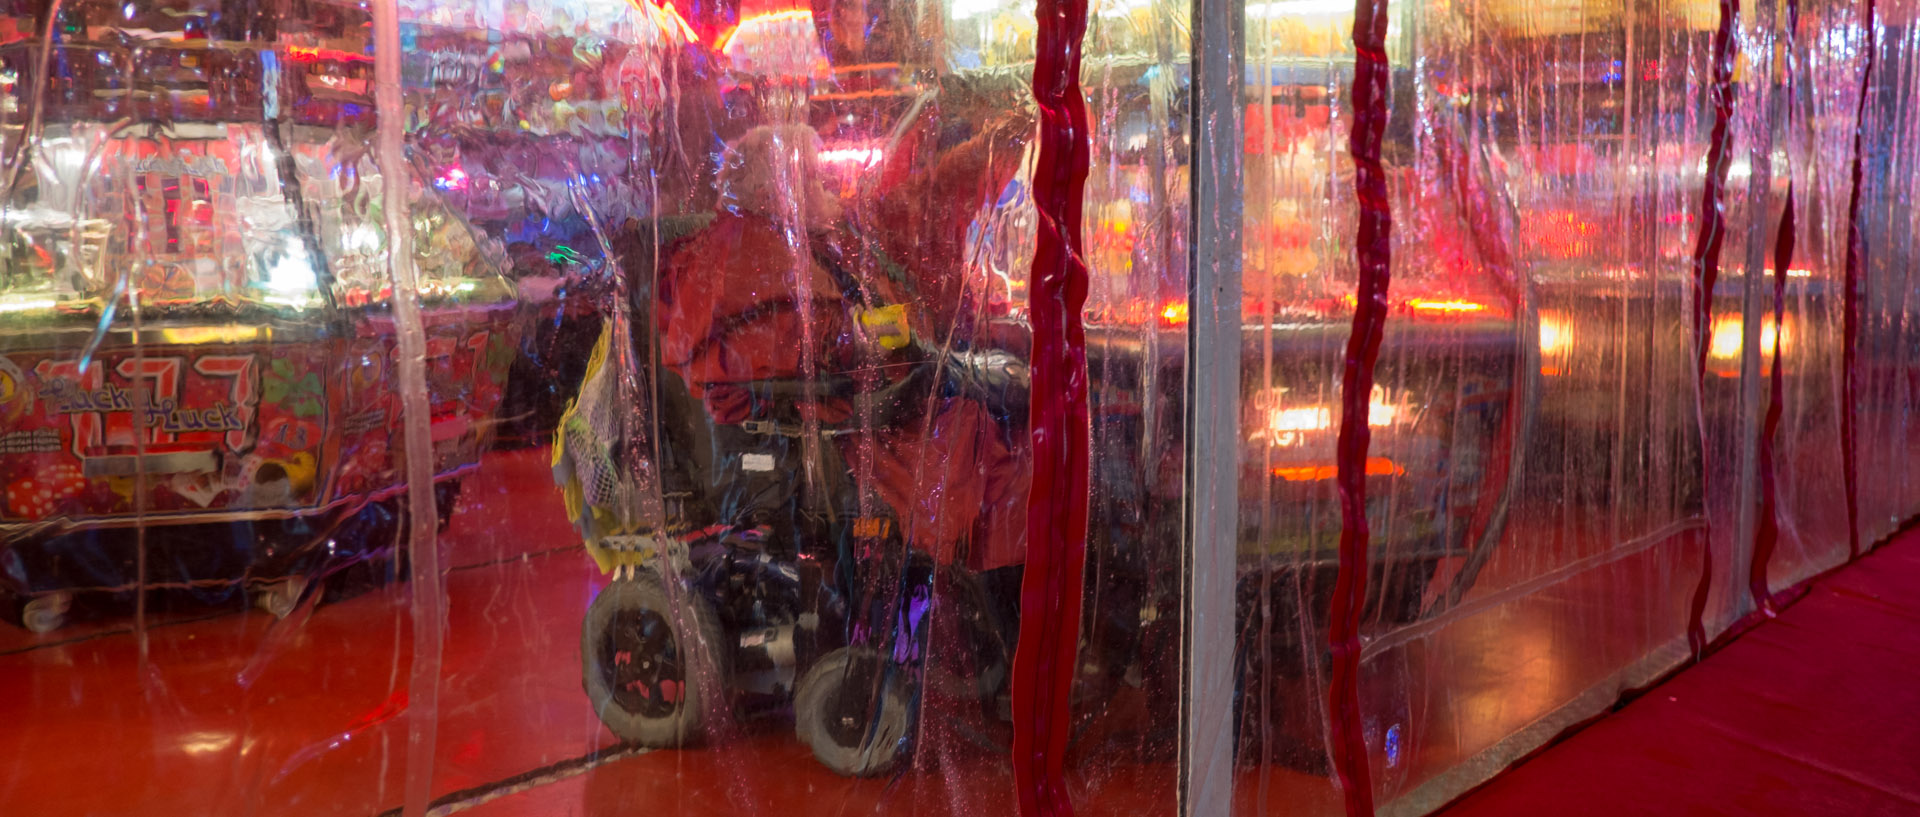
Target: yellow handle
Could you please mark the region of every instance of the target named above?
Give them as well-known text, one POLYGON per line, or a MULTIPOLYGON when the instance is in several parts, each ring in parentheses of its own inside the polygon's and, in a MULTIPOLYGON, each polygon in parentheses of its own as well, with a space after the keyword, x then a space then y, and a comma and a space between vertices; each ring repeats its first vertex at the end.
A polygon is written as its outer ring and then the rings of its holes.
POLYGON ((859 311, 857 315, 860 324, 872 334, 883 348, 890 350, 897 350, 906 347, 911 341, 911 334, 905 304, 897 304, 888 306, 859 311))

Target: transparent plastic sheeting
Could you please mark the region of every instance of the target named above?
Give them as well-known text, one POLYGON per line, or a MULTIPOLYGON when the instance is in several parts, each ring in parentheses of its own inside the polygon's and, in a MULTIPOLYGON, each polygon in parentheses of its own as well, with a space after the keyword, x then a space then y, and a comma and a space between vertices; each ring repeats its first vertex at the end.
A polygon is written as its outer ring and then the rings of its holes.
MULTIPOLYGON (((1380 147, 1391 186, 1393 284, 1370 408, 1366 511, 1372 528, 1358 687, 1373 799, 1384 813, 1421 813, 1441 805, 1555 735, 1688 659, 1690 624, 1710 639, 1776 592, 1850 557, 1842 415, 1856 416, 1858 543, 1868 547, 1917 510, 1908 477, 1911 336, 1906 329, 1910 227, 1913 173, 1911 4, 1882 3, 1869 40, 1862 3, 1800 2, 1789 42, 1789 4, 1745 8, 1729 25, 1721 232, 1703 229, 1715 124, 1713 55, 1722 12, 1718 3, 1392 3, 1387 14, 1393 94, 1380 147), (1864 133, 1857 366, 1842 370, 1855 125, 1864 133), (1776 249, 1790 182, 1794 193, 1794 245, 1775 319, 1776 249), (1777 541, 1756 595, 1749 582, 1763 515, 1778 523, 1777 541), (1692 339, 1701 262, 1713 256, 1720 274, 1705 296, 1700 343, 1692 339), (1860 88, 1869 48, 1878 48, 1863 121, 1860 88), (1761 473, 1778 475, 1774 499, 1762 501, 1761 473), (1842 394, 1849 375, 1861 395, 1850 408, 1842 394)), ((1351 10, 1332 3, 1247 4, 1246 301, 1241 596, 1262 613, 1240 617, 1239 813, 1338 813, 1352 804, 1329 784, 1326 623, 1340 523, 1331 479, 1344 343, 1352 322, 1357 201, 1347 140, 1353 124, 1351 10)))
MULTIPOLYGON (((1011 684, 1028 516, 1028 274, 1041 215, 1034 206, 1033 4, 840 2, 114 3, 10 5, 1 67, 6 247, 0 321, 6 542, 0 580, 17 616, 0 628, 10 728, 0 764, 0 811, 55 813, 687 813, 1013 813, 1011 684)), ((1177 716, 1185 193, 1178 10, 1157 7, 1099 23, 1107 50, 1086 85, 1100 96, 1094 196, 1101 202, 1092 393, 1095 476, 1082 653, 1073 695, 1073 792, 1092 808, 1173 811, 1177 716)))
MULTIPOLYGON (((22 0, 0 10, 0 578, 10 617, 0 625, 0 811, 48 814, 1014 814, 1013 648, 1045 624, 1021 621, 1030 464, 1028 280, 1045 213, 1036 207, 1035 4, 997 0, 635 0, 122 3, 22 0)), ((1908 326, 1915 159, 1913 3, 1800 0, 1790 48, 1787 6, 1745 9, 1730 26, 1725 165, 1710 174, 1718 3, 1389 3, 1391 86, 1381 146, 1394 228, 1386 329, 1365 419, 1342 417, 1341 373, 1356 306, 1352 7, 1304 0, 1246 3, 1237 85, 1195 89, 1195 9, 1181 2, 1093 2, 1081 54, 1092 163, 1081 208, 1092 492, 1064 785, 1084 814, 1174 814, 1181 806, 1183 712, 1230 710, 1235 814, 1341 814, 1329 718, 1328 612, 1339 576, 1335 438, 1343 422, 1367 426, 1368 568, 1361 629, 1360 730, 1376 804, 1393 814, 1427 811, 1687 658, 1690 623, 1716 636, 1757 605, 1748 583, 1763 516, 1778 523, 1765 584, 1779 591, 1850 556, 1850 505, 1865 547, 1912 514, 1913 335, 1908 326), (1241 217, 1238 429, 1190 428, 1189 330, 1196 234, 1197 217, 1241 217), (1183 635, 1226 623, 1182 621, 1193 549, 1191 476, 1237 462, 1232 601, 1232 660, 1228 701, 1183 690, 1183 635), (1693 333, 1706 187, 1718 175, 1725 227, 1698 343, 1693 333), (1796 244, 1774 320, 1774 248, 1791 182, 1796 244), (1212 157, 1214 138, 1220 95, 1235 94, 1244 150, 1212 157), (1223 189, 1195 183, 1196 167, 1238 168, 1223 189)))

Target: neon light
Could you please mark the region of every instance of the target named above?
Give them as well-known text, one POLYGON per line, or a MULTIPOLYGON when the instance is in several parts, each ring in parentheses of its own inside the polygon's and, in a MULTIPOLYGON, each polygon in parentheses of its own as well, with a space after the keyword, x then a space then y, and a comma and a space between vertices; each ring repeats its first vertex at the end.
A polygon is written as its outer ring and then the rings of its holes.
POLYGON ((1369 403, 1368 426, 1383 427, 1392 425, 1398 415, 1397 407, 1376 400, 1369 403))
POLYGON ((1161 319, 1168 324, 1178 326, 1188 324, 1189 316, 1189 308, 1186 303, 1175 301, 1166 305, 1160 313, 1161 319))
MULTIPOLYGON (((916 96, 921 92, 907 87, 898 89, 881 89, 851 92, 840 92, 812 94, 811 99, 821 101, 846 101, 895 97, 903 97, 916 96)), ((835 69, 834 74, 839 75, 845 74, 845 70, 835 69)))
POLYGON ((835 74, 847 74, 899 70, 901 66, 899 62, 875 62, 841 66, 835 66, 835 74))
POLYGON ((322 60, 334 60, 371 63, 374 58, 365 54, 325 48, 291 45, 286 48, 288 59, 301 62, 310 62, 322 60))
MULTIPOLYGON (((1744 327, 1741 318, 1737 316, 1719 317, 1714 320, 1709 341, 1709 357, 1721 361, 1730 361, 1738 358, 1743 347, 1744 327)), ((1774 354, 1777 345, 1792 342, 1792 333, 1790 327, 1781 327, 1777 333, 1773 317, 1767 316, 1763 320, 1760 338, 1762 355, 1770 357, 1774 354)))
POLYGON ((884 156, 883 151, 878 148, 844 148, 819 151, 818 159, 824 163, 856 163, 868 167, 878 164, 884 156))
POLYGON ((1468 301, 1457 300, 1443 301, 1429 301, 1417 298, 1408 300, 1407 304, 1414 310, 1444 312, 1476 312, 1486 310, 1486 306, 1482 304, 1468 301))
POLYGON ((1277 434, 1292 432, 1327 430, 1332 427, 1332 414, 1329 408, 1305 408, 1279 409, 1269 412, 1268 425, 1269 430, 1277 434))
POLYGON ((253 342, 259 339, 263 331, 261 327, 242 325, 227 325, 223 326, 189 327, 160 329, 162 343, 184 345, 207 344, 232 344, 253 342))
POLYGON ((460 167, 451 167, 444 172, 441 177, 435 179, 434 186, 445 191, 466 189, 468 182, 468 176, 460 167))
POLYGON ((1541 314, 1538 330, 1538 343, 1541 354, 1547 356, 1557 355, 1569 349, 1573 342, 1574 334, 1571 324, 1563 317, 1553 315, 1541 314))
MULTIPOLYGON (((1278 467, 1271 469, 1271 474, 1286 481, 1295 482, 1323 481, 1333 479, 1338 472, 1335 465, 1319 465, 1317 466, 1302 466, 1278 467)), ((1369 476, 1399 476, 1405 474, 1405 469, 1386 457, 1370 457, 1365 460, 1364 473, 1369 476)))
POLYGON ((736 35, 744 29, 770 27, 774 24, 787 21, 805 21, 810 23, 814 20, 810 9, 794 9, 785 11, 765 13, 751 16, 742 20, 733 28, 724 33, 716 41, 716 49, 732 57, 731 48, 736 35))
POLYGON ((1742 338, 1743 324, 1740 318, 1722 318, 1714 322, 1709 343, 1709 355, 1714 358, 1723 360, 1737 358, 1742 347, 1742 338))
POLYGON ((1247 6, 1245 14, 1251 18, 1297 17, 1328 17, 1351 16, 1354 12, 1354 6, 1341 0, 1277 0, 1279 1, 1247 6))

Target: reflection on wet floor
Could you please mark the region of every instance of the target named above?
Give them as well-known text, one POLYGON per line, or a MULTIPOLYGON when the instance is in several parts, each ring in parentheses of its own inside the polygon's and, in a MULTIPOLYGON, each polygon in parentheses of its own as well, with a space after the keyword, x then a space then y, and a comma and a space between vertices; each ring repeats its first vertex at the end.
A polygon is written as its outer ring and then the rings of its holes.
MULTIPOLYGON (((10 629, 0 665, 0 714, 11 726, 0 735, 0 804, 38 804, 35 814, 192 813, 204 802, 274 804, 273 814, 375 815, 400 806, 409 723, 406 684, 411 638, 406 584, 300 610, 282 622, 260 611, 179 613, 149 625, 146 663, 126 617, 103 619, 38 639, 10 629), (113 753, 113 774, 100 774, 102 748, 113 753)), ((778 718, 747 722, 719 746, 652 752, 619 746, 590 710, 579 685, 579 617, 603 582, 553 501, 544 450, 495 453, 466 484, 461 508, 442 540, 452 566, 433 793, 449 808, 484 814, 616 814, 643 802, 651 815, 753 814, 775 806, 790 814, 898 813, 976 815, 1012 813, 1011 776, 1004 755, 971 741, 921 749, 914 768, 893 779, 849 780, 821 768, 778 718)), ((1674 633, 1678 611, 1646 605, 1597 617, 1610 590, 1653 571, 1683 571, 1693 563, 1681 547, 1654 548, 1578 575, 1551 589, 1460 618, 1378 654, 1368 666, 1393 677, 1368 685, 1378 695, 1406 696, 1393 771, 1380 782, 1405 792, 1554 710, 1674 633)), ((1174 758, 1140 756, 1121 722, 1079 751, 1071 778, 1090 814, 1170 813, 1174 808, 1174 758)), ((1254 763, 1238 770, 1235 795, 1243 814, 1335 814, 1340 809, 1337 789, 1322 775, 1254 763)), ((1486 586, 1499 587, 1516 567, 1495 564, 1486 586)), ((1115 714, 1146 705, 1114 700, 1115 714)))

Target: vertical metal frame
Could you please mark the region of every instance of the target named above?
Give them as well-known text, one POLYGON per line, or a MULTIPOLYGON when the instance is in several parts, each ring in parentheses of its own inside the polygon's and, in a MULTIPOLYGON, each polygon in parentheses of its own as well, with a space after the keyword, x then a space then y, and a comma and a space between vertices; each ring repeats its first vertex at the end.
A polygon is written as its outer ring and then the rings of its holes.
MULTIPOLYGON (((1771 286, 1767 269, 1774 236, 1770 231, 1776 211, 1774 155, 1776 140, 1791 141, 1785 130, 1786 104, 1776 85, 1776 45, 1782 37, 1775 3, 1755 2, 1752 36, 1763 38, 1769 47, 1751 50, 1756 56, 1748 69, 1758 90, 1753 104, 1759 112, 1751 138, 1745 271, 1742 279, 1740 388, 1738 421, 1736 530, 1727 578, 1731 588, 1739 588, 1751 572, 1761 505, 1759 475, 1761 423, 1765 407, 1761 387, 1763 379, 1761 352, 1765 300, 1771 286)), ((1735 591, 1731 596, 1731 619, 1736 621, 1754 609, 1754 599, 1735 591)))
POLYGON ((1242 354, 1243 83, 1245 71, 1244 0, 1192 0, 1191 238, 1188 290, 1190 317, 1187 335, 1184 578, 1179 812, 1185 817, 1222 817, 1230 812, 1233 761, 1232 703, 1235 680, 1234 637, 1242 354))

